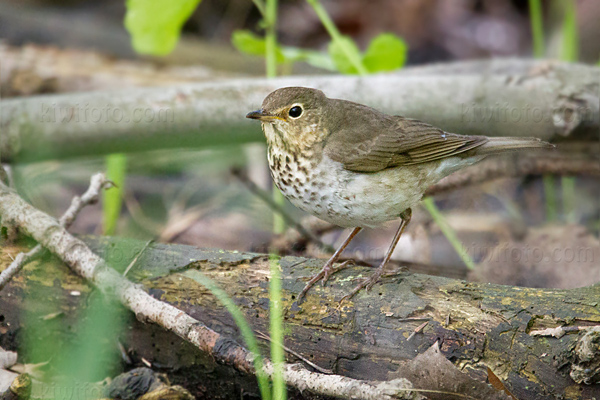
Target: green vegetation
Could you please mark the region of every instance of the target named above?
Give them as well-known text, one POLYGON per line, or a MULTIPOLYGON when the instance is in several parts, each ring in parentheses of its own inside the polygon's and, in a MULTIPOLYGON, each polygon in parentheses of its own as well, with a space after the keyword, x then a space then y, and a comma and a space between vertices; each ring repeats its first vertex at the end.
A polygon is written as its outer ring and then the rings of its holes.
POLYGON ((163 0, 146 1, 142 0, 127 0, 126 7, 125 26, 132 38, 132 45, 137 53, 161 56, 169 54, 176 46, 183 25, 197 7, 201 0, 179 0, 175 1, 163 0))
POLYGON ((431 197, 425 197, 422 202, 424 206, 430 214, 435 222, 469 270, 475 270, 475 264, 460 240, 457 236, 455 231, 451 228, 437 207, 433 198, 431 197))
POLYGON ((544 35, 543 26, 543 18, 542 11, 541 0, 529 0, 529 7, 530 21, 532 33, 533 51, 534 57, 539 58, 544 57, 545 51, 544 35))
POLYGON ((255 355, 253 362, 257 373, 257 377, 262 400, 281 399, 278 397, 272 397, 269 385, 268 377, 264 372, 263 368, 264 364, 261 355, 256 338, 251 328, 241 311, 229 296, 213 281, 197 270, 188 270, 183 274, 194 280, 205 287, 223 304, 234 320, 239 329, 248 349, 255 355))
MULTIPOLYGON (((579 39, 577 23, 576 6, 574 0, 565 0, 555 5, 564 11, 564 15, 561 32, 561 36, 560 59, 568 62, 576 62, 578 58, 579 39)), ((538 58, 544 57, 545 51, 542 8, 541 4, 541 0, 529 0, 529 8, 532 33, 533 51, 534 56, 538 58)), ((575 178, 566 176, 561 178, 563 215, 566 221, 572 223, 576 222, 576 213, 575 178)), ((558 217, 556 189, 554 176, 546 175, 543 178, 543 182, 545 197, 546 221, 556 221, 558 217)))
POLYGON ((106 175, 109 180, 113 182, 115 186, 108 190, 102 192, 103 200, 103 231, 105 235, 110 235, 114 234, 121 211, 122 205, 123 192, 126 178, 127 158, 124 154, 112 154, 106 157, 106 175))
POLYGON ((282 346, 284 342, 283 313, 284 313, 281 300, 282 296, 280 267, 278 261, 278 257, 271 255, 270 260, 270 270, 269 291, 270 305, 269 309, 271 345, 271 359, 274 367, 273 382, 273 398, 277 400, 285 400, 287 397, 286 385, 283 373, 283 365, 285 362, 285 352, 282 346))
MULTIPOLYGON (((564 3, 565 10, 562 29, 562 37, 560 57, 563 61, 576 62, 579 57, 579 36, 577 27, 576 10, 575 2, 572 0, 566 0, 564 3)), ((565 176, 561 178, 563 212, 565 220, 570 223, 574 223, 576 219, 575 209, 576 205, 575 184, 575 177, 565 176)))

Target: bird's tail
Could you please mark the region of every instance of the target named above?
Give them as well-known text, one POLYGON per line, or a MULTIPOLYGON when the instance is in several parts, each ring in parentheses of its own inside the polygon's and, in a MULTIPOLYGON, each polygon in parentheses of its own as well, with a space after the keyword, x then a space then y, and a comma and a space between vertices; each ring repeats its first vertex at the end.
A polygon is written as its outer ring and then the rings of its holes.
POLYGON ((483 155, 494 154, 524 149, 541 148, 555 148, 556 146, 550 143, 540 140, 542 139, 527 137, 523 138, 515 137, 490 137, 488 141, 482 145, 476 148, 476 155, 483 155))

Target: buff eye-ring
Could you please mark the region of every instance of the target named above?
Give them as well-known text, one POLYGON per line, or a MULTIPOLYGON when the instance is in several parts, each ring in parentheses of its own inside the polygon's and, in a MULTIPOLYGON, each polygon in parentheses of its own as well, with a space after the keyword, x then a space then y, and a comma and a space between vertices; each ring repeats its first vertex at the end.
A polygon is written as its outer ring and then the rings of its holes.
POLYGON ((298 118, 302 115, 303 111, 302 107, 299 105, 295 105, 289 109, 288 113, 291 118, 298 118))

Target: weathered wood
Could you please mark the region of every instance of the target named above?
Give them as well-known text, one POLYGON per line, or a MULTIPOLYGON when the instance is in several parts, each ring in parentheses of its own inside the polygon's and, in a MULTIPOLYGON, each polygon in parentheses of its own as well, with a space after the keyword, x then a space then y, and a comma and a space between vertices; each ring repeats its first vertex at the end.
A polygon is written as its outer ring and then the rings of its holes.
MULTIPOLYGON (((487 366, 498 376, 518 399, 591 398, 600 395, 600 385, 577 385, 569 376, 572 349, 579 336, 575 331, 559 339, 529 336, 529 331, 564 325, 600 325, 600 284, 580 289, 564 290, 525 288, 465 282, 446 278, 404 273, 389 277, 370 292, 361 293, 347 303, 339 304, 338 300, 353 286, 355 279, 370 273, 369 268, 353 267, 336 274, 327 286, 311 289, 304 304, 298 305, 295 298, 304 285, 304 279, 319 269, 323 261, 284 256, 280 261, 282 272, 287 346, 322 367, 332 369, 335 373, 359 379, 388 380, 396 377, 404 362, 413 358, 439 340, 444 355, 471 376, 485 380, 487 366), (424 320, 406 321, 407 317, 431 319, 422 332, 406 340, 424 320)), ((229 315, 204 288, 185 275, 185 270, 198 269, 220 284, 242 309, 254 329, 268 332, 268 297, 267 286, 269 275, 267 256, 260 254, 198 249, 190 246, 155 244, 143 251, 128 277, 141 283, 155 297, 173 304, 220 333, 239 338, 237 327, 229 315)), ((118 269, 123 270, 144 245, 140 241, 88 237, 86 242, 118 269)))
POLYGON ((168 88, 141 88, 113 91, 42 96, 20 99, 3 100, 0 115, 2 122, 0 149, 4 161, 33 161, 110 153, 242 143, 263 140, 259 129, 244 118, 247 112, 257 108, 268 93, 282 86, 307 86, 322 89, 328 96, 357 101, 391 113, 421 119, 448 131, 464 134, 485 134, 491 136, 534 136, 547 140, 562 136, 591 141, 596 140, 600 119, 598 89, 598 67, 579 64, 510 59, 454 63, 428 67, 406 68, 397 73, 366 76, 298 76, 264 80, 254 78, 172 86, 168 88))
MULTIPOLYGON (((305 284, 302 278, 314 273, 323 261, 284 256, 280 261, 282 272, 287 346, 322 367, 331 369, 336 373, 359 379, 390 380, 400 375, 403 364, 439 341, 442 354, 475 379, 486 380, 488 366, 518 399, 592 398, 600 395, 600 385, 577 385, 569 376, 573 348, 580 334, 573 332, 559 339, 529 336, 529 331, 564 325, 600 325, 600 285, 570 290, 536 289, 472 283, 445 278, 406 273, 391 276, 368 293, 360 293, 352 301, 339 305, 338 300, 353 286, 353 280, 370 272, 368 268, 352 267, 335 275, 327 286, 311 289, 304 304, 298 305, 294 298, 305 284), (427 326, 409 341, 406 340, 423 321, 409 318, 429 319, 427 326)), ((196 268, 219 283, 241 308, 254 329, 268 333, 268 291, 269 268, 267 256, 261 254, 199 249, 192 246, 153 244, 144 251, 128 274, 129 278, 142 284, 149 293, 162 300, 171 303, 220 333, 241 340, 238 330, 230 316, 209 292, 184 273, 196 268)), ((134 240, 86 237, 85 241, 117 270, 123 271, 145 244, 134 240)), ((138 326, 129 345, 151 361, 178 364, 177 358, 155 350, 163 345, 174 349, 170 333, 152 348, 153 340, 142 333, 146 328, 138 326)), ((188 354, 185 358, 186 381, 194 363, 213 370, 214 363, 205 357, 188 354)), ((228 374, 228 378, 237 382, 232 386, 252 391, 253 385, 246 377, 228 374)), ((175 345, 177 354, 185 354, 184 345, 175 345)), ((0 296, 0 309, 6 305, 6 296, 0 296)), ((72 290, 73 286, 64 284, 64 290, 72 290)))

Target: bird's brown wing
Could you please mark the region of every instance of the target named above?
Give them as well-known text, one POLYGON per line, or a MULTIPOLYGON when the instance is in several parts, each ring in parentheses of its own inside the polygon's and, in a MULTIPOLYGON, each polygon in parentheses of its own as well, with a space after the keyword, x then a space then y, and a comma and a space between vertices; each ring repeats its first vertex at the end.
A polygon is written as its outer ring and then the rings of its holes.
POLYGON ((324 153, 333 160, 342 163, 345 169, 358 172, 374 172, 393 167, 424 163, 457 155, 482 145, 489 140, 484 136, 468 136, 449 133, 421 121, 398 116, 390 117, 382 127, 370 126, 367 132, 356 132, 357 126, 339 129, 330 135, 325 144, 324 153))

